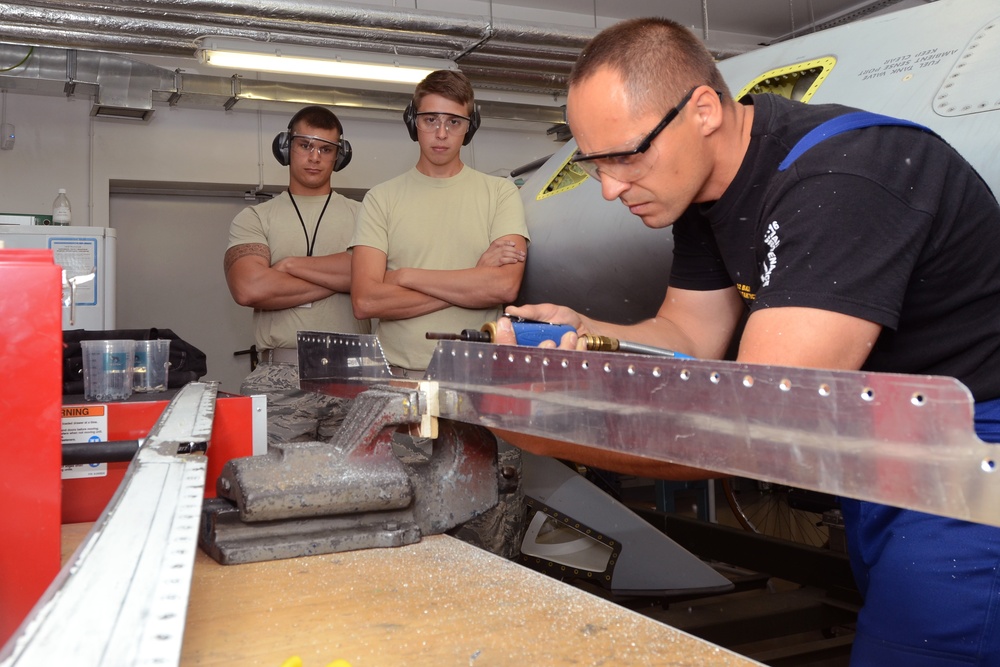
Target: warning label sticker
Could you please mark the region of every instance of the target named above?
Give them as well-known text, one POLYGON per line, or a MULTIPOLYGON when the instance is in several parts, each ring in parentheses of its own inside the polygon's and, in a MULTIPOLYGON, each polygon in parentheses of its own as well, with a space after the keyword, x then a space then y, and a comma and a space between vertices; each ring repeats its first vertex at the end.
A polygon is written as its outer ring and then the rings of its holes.
MULTIPOLYGON (((71 405, 62 407, 62 443, 106 442, 108 438, 107 405, 71 405)), ((107 476, 107 463, 94 463, 92 464, 68 465, 62 466, 62 479, 73 479, 99 477, 107 476)))

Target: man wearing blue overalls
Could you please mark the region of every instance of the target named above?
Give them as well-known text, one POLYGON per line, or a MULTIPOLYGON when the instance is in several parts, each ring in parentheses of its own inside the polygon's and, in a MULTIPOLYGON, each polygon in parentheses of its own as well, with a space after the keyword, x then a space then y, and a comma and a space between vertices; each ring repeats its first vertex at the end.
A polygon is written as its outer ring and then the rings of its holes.
MULTIPOLYGON (((619 199, 650 228, 672 227, 675 248, 668 289, 657 317, 628 327, 599 322, 564 307, 544 303, 507 310, 531 319, 572 325, 578 331, 674 349, 698 358, 721 359, 744 318, 737 361, 760 364, 953 376, 969 387, 976 401, 976 430, 984 441, 1000 442, 1000 207, 990 189, 968 163, 934 133, 910 123, 834 105, 806 105, 770 95, 751 95, 735 103, 710 55, 691 31, 666 19, 634 19, 607 28, 585 48, 571 75, 566 117, 580 149, 574 162, 599 181, 605 199, 619 199)), ((923 667, 1000 665, 1000 529, 846 498, 842 503, 852 567, 865 601, 859 615, 851 665, 923 667)), ((644 476, 677 479, 716 476, 702 471, 600 451, 580 463, 644 476)), ((508 321, 500 318, 498 342, 513 343, 508 321)), ((562 347, 576 346, 576 333, 563 337, 562 347)), ((556 444, 542 453, 561 454, 556 444)))

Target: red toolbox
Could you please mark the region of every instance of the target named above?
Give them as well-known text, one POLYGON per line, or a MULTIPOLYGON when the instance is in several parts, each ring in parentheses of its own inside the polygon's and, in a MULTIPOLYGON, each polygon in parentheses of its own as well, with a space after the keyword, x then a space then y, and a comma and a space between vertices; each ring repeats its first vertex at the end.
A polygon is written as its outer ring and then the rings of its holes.
MULTIPOLYGON (((87 403, 79 396, 67 396, 62 409, 62 441, 67 442, 84 442, 91 438, 106 441, 124 441, 144 438, 158 419, 176 390, 162 393, 134 394, 125 402, 87 403)), ((254 402, 264 399, 220 393, 217 399, 209 449, 205 497, 215 497, 216 480, 227 460, 266 452, 266 426, 261 419, 255 434, 255 415, 264 416, 262 410, 255 409, 254 402), (253 451, 256 436, 257 452, 253 451)), ((124 462, 63 467, 61 523, 91 522, 97 519, 122 481, 129 464, 124 462)))

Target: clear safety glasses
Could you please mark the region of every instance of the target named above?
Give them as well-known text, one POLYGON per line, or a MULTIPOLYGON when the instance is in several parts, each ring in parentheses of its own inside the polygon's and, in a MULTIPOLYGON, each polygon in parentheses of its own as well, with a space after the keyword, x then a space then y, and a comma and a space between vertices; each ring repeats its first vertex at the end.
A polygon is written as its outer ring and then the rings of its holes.
POLYGON ((294 151, 298 153, 311 155, 315 152, 322 158, 331 158, 335 156, 341 144, 323 138, 311 135, 293 135, 291 142, 291 146, 294 151))
POLYGON ((448 133, 460 133, 464 134, 469 128, 470 124, 470 118, 447 113, 422 112, 415 115, 415 120, 417 129, 423 132, 429 133, 438 131, 439 128, 443 126, 448 133))
POLYGON ((602 175, 623 183, 631 183, 641 178, 647 174, 658 157, 658 153, 652 143, 656 138, 677 116, 690 99, 698 86, 687 92, 678 104, 667 112, 663 118, 648 134, 632 147, 626 146, 614 150, 598 153, 584 154, 578 153, 572 158, 572 162, 580 167, 586 173, 600 182, 602 175))

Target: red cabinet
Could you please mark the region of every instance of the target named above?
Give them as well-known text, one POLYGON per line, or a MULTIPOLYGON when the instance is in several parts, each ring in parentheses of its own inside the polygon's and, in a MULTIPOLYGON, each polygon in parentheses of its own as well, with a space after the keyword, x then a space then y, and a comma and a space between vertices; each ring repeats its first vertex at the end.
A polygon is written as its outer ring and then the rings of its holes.
POLYGON ((62 385, 61 268, 54 263, 52 251, 0 249, 0 359, 3 365, 0 380, 0 445, 4 470, 0 474, 0 646, 13 633, 58 572, 60 565, 60 497, 62 385))

